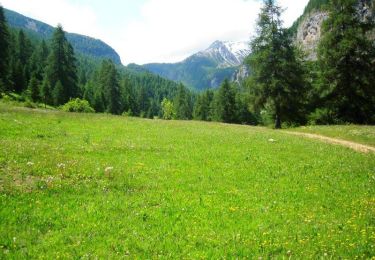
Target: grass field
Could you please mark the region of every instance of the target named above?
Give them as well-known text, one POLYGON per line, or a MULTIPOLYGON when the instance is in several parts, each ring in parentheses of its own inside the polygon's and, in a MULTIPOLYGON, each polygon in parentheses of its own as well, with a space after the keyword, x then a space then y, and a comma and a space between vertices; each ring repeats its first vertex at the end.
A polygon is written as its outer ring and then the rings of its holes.
POLYGON ((349 149, 264 128, 195 122, 147 120, 103 115, 84 115, 0 106, 0 258, 142 258, 301 258, 371 258, 375 256, 375 154, 363 154, 349 149))
POLYGON ((367 145, 374 146, 375 148, 375 126, 369 126, 347 125, 343 125, 341 126, 308 126, 296 128, 291 130, 306 133, 310 133, 323 135, 328 137, 339 138, 344 140, 351 141, 367 145))

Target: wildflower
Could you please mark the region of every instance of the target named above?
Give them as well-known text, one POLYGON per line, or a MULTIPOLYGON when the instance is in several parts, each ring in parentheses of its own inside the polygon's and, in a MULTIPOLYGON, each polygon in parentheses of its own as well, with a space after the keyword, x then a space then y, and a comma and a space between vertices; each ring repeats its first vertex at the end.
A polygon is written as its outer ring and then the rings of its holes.
POLYGON ((111 172, 114 168, 112 167, 106 167, 105 169, 105 173, 107 173, 111 172))
POLYGON ((27 166, 33 166, 35 164, 32 162, 27 162, 27 166))
POLYGON ((65 169, 65 164, 64 163, 60 163, 56 165, 58 166, 56 167, 60 168, 65 169))
POLYGON ((270 142, 276 142, 276 140, 271 138, 272 139, 267 140, 270 142))

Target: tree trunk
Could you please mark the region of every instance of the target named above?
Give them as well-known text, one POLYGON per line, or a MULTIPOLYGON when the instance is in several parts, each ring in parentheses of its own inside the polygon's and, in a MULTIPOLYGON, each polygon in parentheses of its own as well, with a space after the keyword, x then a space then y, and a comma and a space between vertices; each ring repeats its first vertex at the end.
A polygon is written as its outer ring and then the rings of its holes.
POLYGON ((281 120, 279 115, 277 114, 276 113, 275 125, 275 129, 281 129, 281 120))

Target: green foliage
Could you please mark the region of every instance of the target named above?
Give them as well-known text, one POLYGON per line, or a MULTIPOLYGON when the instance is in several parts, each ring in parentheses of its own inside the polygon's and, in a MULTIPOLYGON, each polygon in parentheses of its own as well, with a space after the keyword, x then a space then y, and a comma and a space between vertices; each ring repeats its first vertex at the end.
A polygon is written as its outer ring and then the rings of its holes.
POLYGON ((45 105, 51 105, 53 104, 53 100, 52 89, 50 84, 46 77, 43 81, 40 92, 40 94, 42 101, 45 105))
POLYGON ((184 120, 188 120, 192 118, 192 104, 190 94, 186 88, 181 84, 180 84, 178 88, 176 96, 174 100, 174 104, 176 113, 176 119, 184 120))
POLYGON ((218 91, 218 99, 217 114, 219 118, 219 122, 220 121, 227 123, 234 123, 236 120, 236 107, 235 92, 233 88, 227 79, 225 79, 218 91))
POLYGON ((233 67, 225 68, 218 68, 217 62, 206 57, 204 57, 195 55, 182 62, 173 64, 156 64, 147 64, 143 66, 152 72, 162 76, 166 78, 177 82, 181 82, 187 86, 195 90, 204 90, 210 87, 218 87, 223 82, 225 78, 231 78, 235 72, 237 68, 233 67))
POLYGON ((318 53, 320 85, 318 87, 321 100, 325 109, 332 113, 337 120, 348 122, 363 124, 371 124, 375 123, 375 90, 374 86, 375 78, 375 50, 374 43, 367 37, 367 33, 375 28, 374 20, 362 20, 357 13, 357 0, 333 0, 330 6, 330 15, 323 25, 323 36, 319 45, 318 53))
POLYGON ((248 62, 253 72, 248 82, 252 95, 254 110, 262 110, 266 105, 274 116, 275 124, 275 128, 281 128, 282 121, 286 120, 291 122, 304 120, 300 117, 303 103, 305 98, 305 93, 306 83, 304 79, 304 66, 293 44, 290 33, 282 27, 282 22, 281 17, 282 9, 276 5, 274 0, 266 0, 262 8, 257 25, 257 37, 251 42, 252 52, 248 62))
POLYGON ((63 104, 65 99, 64 94, 64 87, 61 82, 62 81, 58 81, 52 91, 53 103, 56 106, 60 106, 58 105, 63 104))
POLYGON ((95 111, 90 105, 88 101, 79 99, 80 98, 76 98, 71 100, 67 103, 62 106, 61 109, 66 112, 89 113, 94 113, 95 111))
POLYGON ((74 56, 74 52, 72 47, 65 37, 65 34, 61 26, 58 26, 53 35, 51 43, 51 51, 48 59, 46 71, 46 76, 51 86, 57 86, 59 81, 62 87, 62 88, 57 90, 53 89, 55 97, 55 105, 61 105, 67 102, 71 98, 76 97, 78 93, 76 60, 74 56), (57 99, 56 95, 57 92, 60 95, 57 99))
POLYGON ((118 73, 113 62, 110 60, 106 60, 108 61, 103 61, 101 66, 99 78, 100 86, 101 90, 104 95, 105 102, 106 106, 106 111, 110 113, 118 115, 122 113, 121 97, 119 81, 118 77, 118 73))
POLYGON ((171 120, 175 118, 176 114, 175 112, 173 103, 169 100, 165 98, 162 102, 161 104, 162 112, 163 119, 167 120, 171 120))
MULTIPOLYGON (((108 45, 100 40, 85 36, 77 34, 71 33, 67 33, 66 36, 67 40, 71 43, 76 53, 85 56, 89 57, 92 59, 102 60, 103 59, 109 59, 113 60, 117 64, 121 64, 120 58, 116 51, 108 45)), ((48 40, 52 37, 55 29, 51 26, 42 22, 29 18, 10 10, 5 9, 5 15, 11 27, 24 30, 30 37, 39 39, 48 40), (30 29, 30 24, 33 24, 37 30, 30 29)))
POLYGON ((198 95, 197 99, 195 103, 194 111, 193 115, 194 119, 198 120, 209 121, 211 120, 210 106, 213 100, 214 96, 214 92, 211 90, 207 90, 202 93, 203 94, 198 95))
POLYGON ((5 90, 8 80, 7 80, 9 56, 9 45, 10 37, 8 27, 5 19, 3 7, 0 4, 0 92, 5 90))
POLYGON ((39 83, 35 75, 34 74, 31 78, 28 88, 28 93, 31 100, 31 101, 36 102, 38 102, 40 99, 40 94, 39 83))

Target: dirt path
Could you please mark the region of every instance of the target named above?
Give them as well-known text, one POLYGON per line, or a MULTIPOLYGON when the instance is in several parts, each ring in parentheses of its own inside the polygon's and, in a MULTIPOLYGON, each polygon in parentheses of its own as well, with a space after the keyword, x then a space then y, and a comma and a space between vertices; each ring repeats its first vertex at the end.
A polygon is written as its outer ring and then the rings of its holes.
POLYGON ((370 146, 357 143, 340 139, 328 137, 316 134, 304 133, 301 132, 283 131, 285 133, 298 136, 306 137, 308 138, 320 140, 327 143, 344 146, 359 152, 365 153, 369 153, 371 152, 375 153, 375 147, 370 146))

